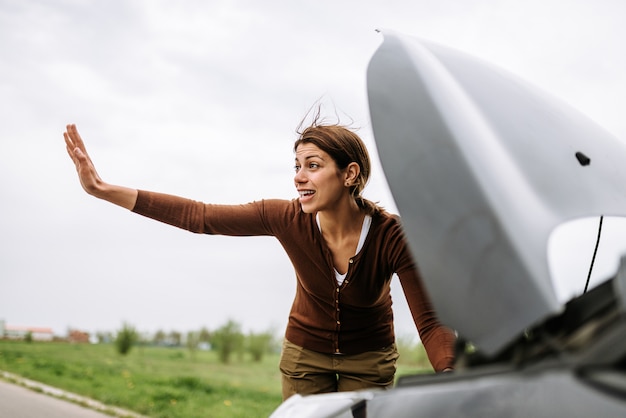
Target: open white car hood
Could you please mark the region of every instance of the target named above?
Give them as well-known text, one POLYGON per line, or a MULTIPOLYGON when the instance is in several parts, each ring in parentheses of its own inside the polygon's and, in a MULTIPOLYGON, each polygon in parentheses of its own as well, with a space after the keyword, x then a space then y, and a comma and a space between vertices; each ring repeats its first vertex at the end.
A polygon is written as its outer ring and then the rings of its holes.
POLYGON ((384 30, 384 41, 371 59, 366 76, 373 130, 382 164, 412 249, 440 319, 488 355, 497 353, 526 328, 561 310, 551 281, 547 257, 548 238, 555 227, 568 220, 595 215, 626 215, 626 146, 584 116, 510 74, 460 52, 384 30))

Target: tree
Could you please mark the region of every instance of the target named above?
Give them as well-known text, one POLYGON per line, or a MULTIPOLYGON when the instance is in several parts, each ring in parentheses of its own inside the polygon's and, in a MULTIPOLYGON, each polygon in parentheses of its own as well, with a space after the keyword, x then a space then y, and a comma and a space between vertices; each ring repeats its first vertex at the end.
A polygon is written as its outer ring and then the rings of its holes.
POLYGON ((156 345, 164 345, 166 342, 166 335, 164 331, 162 330, 158 330, 155 334, 153 338, 153 343, 156 345))
POLYGON ((106 343, 110 343, 115 340, 114 339, 111 333, 112 332, 104 331, 100 331, 96 332, 96 338, 98 342, 98 343, 102 344, 106 343))
POLYGON ((253 361, 260 362, 265 354, 270 351, 271 347, 272 347, 273 337, 272 333, 268 332, 258 333, 254 333, 250 332, 247 337, 247 350, 251 353, 253 361))
POLYGON ((244 335, 242 334, 240 325, 236 322, 230 319, 226 324, 216 330, 213 334, 211 341, 214 349, 218 351, 220 361, 223 363, 229 363, 232 354, 236 352, 241 352, 243 348, 244 335))
POLYGON ((182 336, 181 332, 180 332, 173 330, 168 334, 168 339, 171 345, 177 347, 181 346, 182 336))
POLYGON ((186 342, 187 348, 188 348, 190 352, 191 358, 195 360, 197 350, 200 342, 199 337, 199 332, 190 331, 187 333, 186 342))
POLYGON ((211 339, 211 335, 209 331, 206 327, 202 327, 200 331, 199 332, 199 337, 198 335, 199 341, 199 342, 206 343, 210 343, 211 339))
POLYGON ((117 333, 115 341, 116 348, 119 354, 124 355, 128 354, 128 353, 132 347, 136 342, 138 338, 138 334, 135 328, 131 325, 125 322, 124 322, 121 329, 117 333))

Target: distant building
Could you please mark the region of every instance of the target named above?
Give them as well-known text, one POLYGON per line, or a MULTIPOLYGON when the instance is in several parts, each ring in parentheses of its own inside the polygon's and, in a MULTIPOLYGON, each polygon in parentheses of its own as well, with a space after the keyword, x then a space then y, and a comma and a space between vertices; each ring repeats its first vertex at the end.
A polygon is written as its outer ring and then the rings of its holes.
POLYGON ((25 339, 29 334, 34 341, 52 341, 54 337, 52 329, 48 328, 24 326, 18 326, 6 325, 5 320, 0 320, 0 337, 11 339, 25 339))
POLYGON ((71 329, 68 333, 68 341, 72 343, 89 343, 90 341, 90 334, 87 332, 71 329))

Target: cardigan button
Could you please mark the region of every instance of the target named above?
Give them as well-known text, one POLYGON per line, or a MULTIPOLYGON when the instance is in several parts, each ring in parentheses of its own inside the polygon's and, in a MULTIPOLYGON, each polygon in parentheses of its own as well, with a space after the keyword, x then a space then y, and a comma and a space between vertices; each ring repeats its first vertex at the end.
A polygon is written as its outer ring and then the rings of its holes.
POLYGON ((353 259, 351 257, 349 260, 350 265, 351 264, 353 263, 353 259))

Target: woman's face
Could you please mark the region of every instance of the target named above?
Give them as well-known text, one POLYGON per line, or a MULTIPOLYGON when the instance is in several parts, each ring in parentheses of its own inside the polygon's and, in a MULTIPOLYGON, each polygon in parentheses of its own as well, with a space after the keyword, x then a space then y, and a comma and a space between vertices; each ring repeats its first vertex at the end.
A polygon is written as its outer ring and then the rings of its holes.
POLYGON ((330 155, 311 143, 304 143, 297 146, 295 160, 295 173, 294 182, 299 194, 299 199, 302 209, 306 213, 313 213, 326 210, 332 210, 338 206, 342 198, 349 194, 349 190, 345 185, 345 175, 338 167, 330 155))

